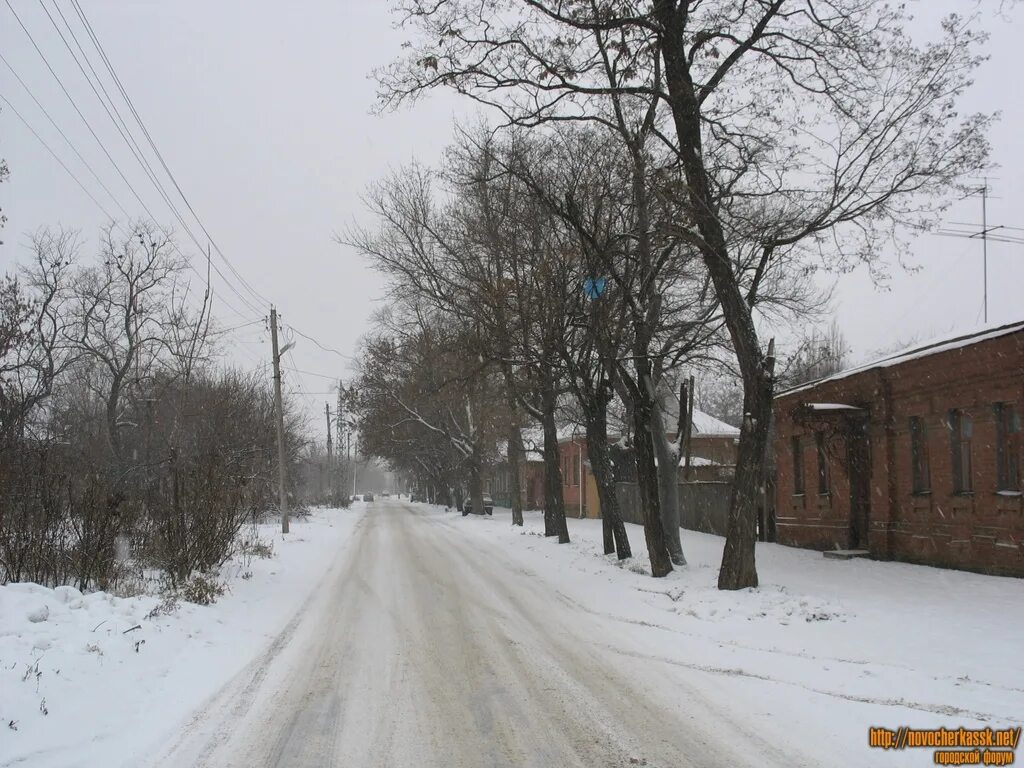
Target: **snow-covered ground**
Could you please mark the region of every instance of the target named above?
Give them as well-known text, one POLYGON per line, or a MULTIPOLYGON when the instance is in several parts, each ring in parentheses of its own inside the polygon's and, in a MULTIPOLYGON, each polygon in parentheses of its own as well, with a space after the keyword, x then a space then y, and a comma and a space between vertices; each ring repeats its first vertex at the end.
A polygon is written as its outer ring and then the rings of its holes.
POLYGON ((463 516, 437 507, 386 500, 347 511, 322 511, 296 526, 286 541, 269 525, 262 536, 274 542, 274 558, 234 563, 227 571, 231 591, 210 607, 181 604, 175 613, 152 615, 160 601, 10 584, 0 594, 0 766, 240 766, 405 765, 445 766, 586 764, 674 766, 917 766, 933 764, 933 749, 869 750, 868 727, 1014 727, 1024 722, 1024 666, 1019 661, 1024 632, 1024 581, 893 563, 827 560, 815 552, 758 544, 759 589, 726 593, 715 589, 723 539, 684 531, 688 567, 659 580, 649 578, 641 527, 627 526, 636 558, 622 563, 601 553, 601 521, 569 519, 572 545, 544 538, 541 514, 528 512, 525 528, 513 528, 508 511, 496 509, 494 517, 463 516))
POLYGON ((783 743, 789 740, 823 757, 823 765, 923 765, 932 763, 932 749, 910 749, 900 753, 866 749, 869 727, 1006 727, 1024 724, 1024 581, 899 563, 827 560, 818 552, 758 543, 759 589, 721 592, 715 585, 724 542, 723 538, 684 530, 683 543, 689 565, 659 580, 650 578, 642 527, 626 525, 635 557, 623 564, 602 552, 601 520, 569 519, 571 545, 544 538, 541 513, 527 513, 524 529, 512 527, 508 510, 495 509, 493 517, 445 515, 464 534, 500 544, 503 553, 519 562, 524 571, 551 585, 571 605, 606 621, 604 637, 593 640, 648 667, 662 668, 668 686, 679 673, 711 699, 747 715, 783 743))
POLYGON ((170 612, 162 611, 159 597, 120 598, 101 592, 83 595, 70 586, 51 589, 32 584, 12 584, 0 587, 0 766, 133 766, 160 742, 280 634, 339 560, 339 550, 345 548, 367 507, 359 501, 349 510, 316 510, 309 518, 293 520, 290 536, 282 537, 276 523, 259 526, 259 539, 273 546, 272 558, 236 558, 221 571, 229 590, 211 606, 181 602, 170 612))

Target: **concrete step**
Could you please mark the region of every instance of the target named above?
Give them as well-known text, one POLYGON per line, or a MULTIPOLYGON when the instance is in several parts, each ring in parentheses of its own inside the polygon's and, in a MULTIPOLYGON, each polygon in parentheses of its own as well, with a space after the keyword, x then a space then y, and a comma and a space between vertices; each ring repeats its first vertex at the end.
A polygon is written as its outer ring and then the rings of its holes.
POLYGON ((847 560, 857 558, 868 557, 870 554, 868 550, 857 549, 855 550, 827 550, 823 552, 824 557, 832 559, 847 560))

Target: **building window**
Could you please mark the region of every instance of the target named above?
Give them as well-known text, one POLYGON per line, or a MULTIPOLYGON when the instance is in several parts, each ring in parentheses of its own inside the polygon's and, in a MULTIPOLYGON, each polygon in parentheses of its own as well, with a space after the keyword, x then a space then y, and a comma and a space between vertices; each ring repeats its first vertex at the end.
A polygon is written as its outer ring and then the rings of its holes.
POLYGON ((574 484, 579 484, 580 474, 580 457, 578 454, 573 457, 573 480, 574 484))
POLYGON ((794 495, 803 495, 805 491, 804 471, 800 437, 795 436, 791 438, 791 447, 793 467, 793 477, 794 495))
POLYGON ((931 489, 930 478, 930 466, 927 428, 922 417, 916 416, 910 419, 912 473, 912 489, 915 494, 929 493, 931 489))
POLYGON ((972 478, 971 453, 972 421, 970 416, 959 409, 952 409, 949 413, 949 421, 953 483, 953 491, 958 494, 971 493, 973 489, 972 478))
POLYGON ((816 435, 816 442, 818 469, 818 493, 823 495, 830 493, 830 474, 829 461, 824 433, 818 432, 816 435))
POLYGON ((997 474, 997 491, 1020 491, 1020 418, 1016 408, 1012 403, 996 403, 995 410, 997 429, 996 452, 997 474))

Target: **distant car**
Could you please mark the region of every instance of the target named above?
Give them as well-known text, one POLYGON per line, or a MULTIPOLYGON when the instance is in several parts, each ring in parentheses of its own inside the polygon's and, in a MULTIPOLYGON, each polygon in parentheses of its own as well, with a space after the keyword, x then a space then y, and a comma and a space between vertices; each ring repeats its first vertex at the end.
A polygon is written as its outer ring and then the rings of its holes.
MULTIPOLYGON (((488 515, 493 515, 493 501, 491 497, 485 494, 483 497, 483 514, 488 515)), ((464 517, 473 512, 471 498, 467 498, 464 502, 462 512, 464 517)))
POLYGON ((363 501, 366 502, 373 502, 374 500, 374 494, 370 493, 367 493, 363 494, 363 501))
POLYGON ((391 493, 386 491, 381 493, 382 498, 389 498, 391 493))

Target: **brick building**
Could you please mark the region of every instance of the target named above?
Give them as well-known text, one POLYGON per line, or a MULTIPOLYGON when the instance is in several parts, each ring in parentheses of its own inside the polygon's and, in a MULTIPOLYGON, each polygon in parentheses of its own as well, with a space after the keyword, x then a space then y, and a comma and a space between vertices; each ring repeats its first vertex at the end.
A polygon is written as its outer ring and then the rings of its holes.
POLYGON ((779 394, 775 399, 776 525, 780 543, 819 549, 864 549, 875 557, 1024 577, 1024 502, 1021 479, 1021 413, 1024 408, 1024 321, 915 347, 885 358, 779 394))

